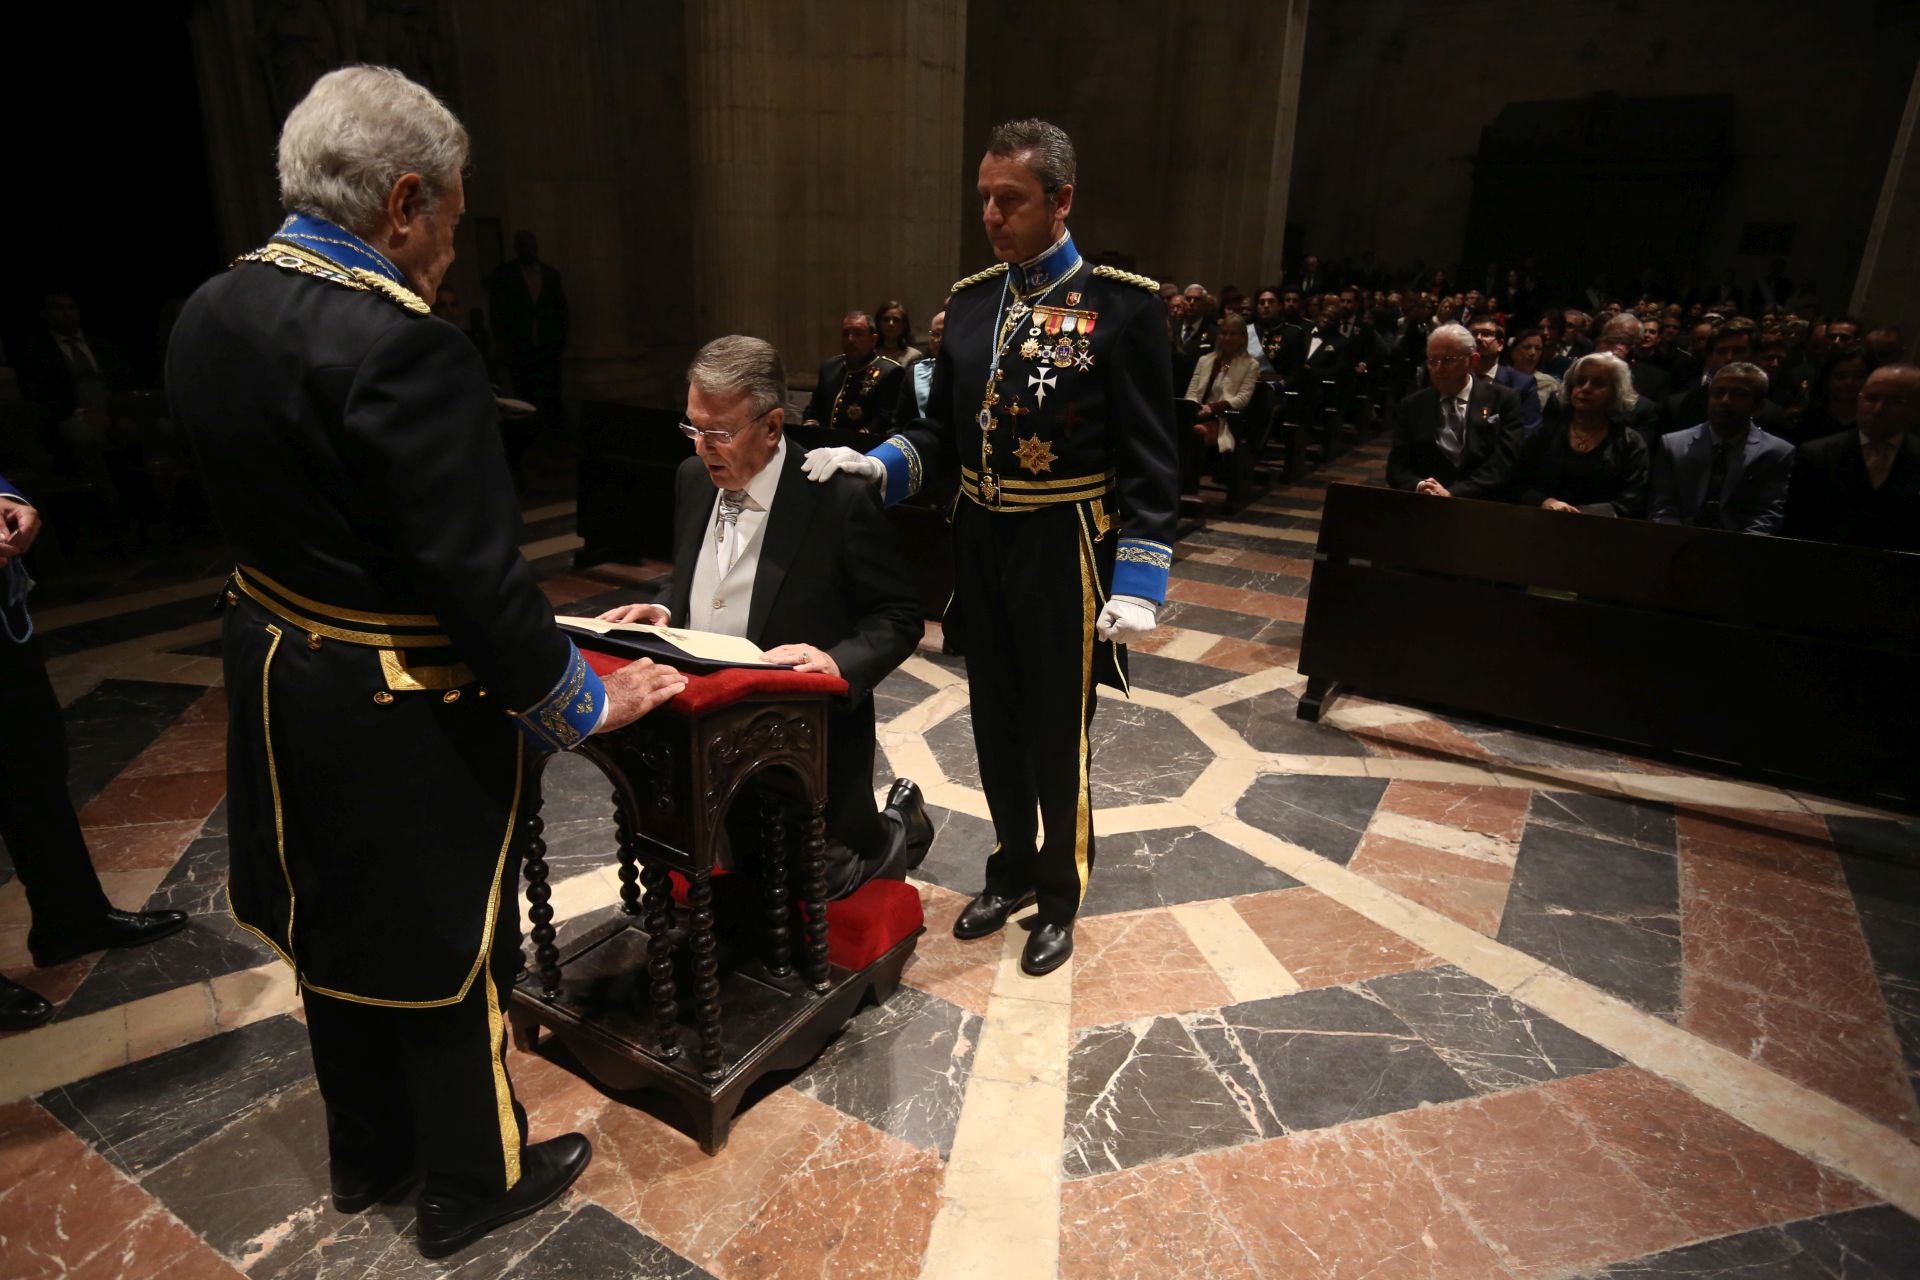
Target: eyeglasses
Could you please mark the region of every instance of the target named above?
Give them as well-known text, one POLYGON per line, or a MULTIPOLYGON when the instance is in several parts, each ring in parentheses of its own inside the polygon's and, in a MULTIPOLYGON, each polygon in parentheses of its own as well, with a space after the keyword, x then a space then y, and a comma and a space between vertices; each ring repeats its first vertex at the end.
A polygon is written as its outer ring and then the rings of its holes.
POLYGON ((753 416, 744 427, 727 430, 715 430, 698 428, 689 421, 683 420, 678 424, 678 430, 690 440, 699 441, 703 439, 711 445, 724 447, 731 444, 738 435, 756 425, 773 411, 771 407, 753 416))
POLYGON ((1467 363, 1469 356, 1461 354, 1452 355, 1428 356, 1427 363, 1430 367, 1437 366, 1443 367, 1453 365, 1467 363))

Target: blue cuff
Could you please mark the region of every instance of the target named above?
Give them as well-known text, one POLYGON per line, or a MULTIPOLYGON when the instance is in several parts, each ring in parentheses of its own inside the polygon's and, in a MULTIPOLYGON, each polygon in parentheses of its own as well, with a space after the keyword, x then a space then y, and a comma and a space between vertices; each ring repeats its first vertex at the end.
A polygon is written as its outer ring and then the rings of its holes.
POLYGON ((1173 556, 1171 546, 1148 539, 1123 537, 1118 543, 1111 595, 1130 595, 1158 604, 1165 603, 1173 556))
POLYGON ((914 446, 905 436, 894 434, 866 455, 880 460, 887 471, 883 494, 883 505, 890 506, 919 492, 924 479, 921 458, 914 446))
POLYGON ((569 663, 559 680, 541 700, 524 711, 512 713, 522 731, 536 748, 548 751, 568 750, 576 746, 594 731, 601 721, 606 696, 603 681, 585 662, 577 647, 569 640, 569 663))

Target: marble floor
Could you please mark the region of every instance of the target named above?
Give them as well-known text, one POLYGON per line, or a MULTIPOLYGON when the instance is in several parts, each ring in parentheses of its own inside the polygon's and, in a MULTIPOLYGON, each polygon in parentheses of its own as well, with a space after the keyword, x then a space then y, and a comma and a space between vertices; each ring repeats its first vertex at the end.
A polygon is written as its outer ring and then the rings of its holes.
MULTIPOLYGON (((940 828, 918 883, 929 925, 897 995, 864 1013, 814 1064, 744 1113, 722 1155, 706 1158, 660 1108, 611 1100, 553 1061, 515 1052, 510 1066, 538 1138, 577 1127, 594 1139, 595 1162, 563 1202, 442 1265, 417 1257, 406 1204, 348 1219, 328 1207, 321 1116, 289 975, 224 916, 224 738, 212 576, 137 583, 40 612, 74 745, 72 783, 103 879, 117 903, 187 909, 192 928, 151 948, 31 971, 19 885, 0 883, 0 968, 60 1002, 55 1023, 0 1041, 0 1277, 102 1277, 972 1277, 1779 1277, 1862 1280, 1920 1275, 1920 821, 1904 816, 1357 697, 1337 702, 1317 726, 1296 719, 1297 653, 1324 485, 1378 479, 1385 446, 1375 445, 1181 544, 1164 628, 1133 657, 1134 696, 1104 698, 1093 737, 1098 860, 1071 964, 1043 981, 1017 973, 1021 931, 963 944, 948 933, 991 841, 971 751, 962 669, 931 644, 880 687, 881 786, 897 772, 922 782, 940 828)), ((559 913, 579 923, 617 903, 608 789, 582 759, 548 769, 546 815, 559 913)), ((557 608, 577 613, 627 598, 663 565, 572 567, 572 506, 530 510, 524 548, 557 608)))

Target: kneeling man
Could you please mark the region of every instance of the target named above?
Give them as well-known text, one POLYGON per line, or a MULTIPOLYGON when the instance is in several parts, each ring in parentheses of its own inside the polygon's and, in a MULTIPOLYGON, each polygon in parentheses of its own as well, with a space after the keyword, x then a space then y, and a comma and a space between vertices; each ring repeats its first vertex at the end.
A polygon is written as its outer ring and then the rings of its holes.
POLYGON ((604 620, 672 625, 745 637, 798 671, 839 675, 850 688, 831 716, 828 745, 828 897, 842 898, 876 876, 900 877, 923 858, 933 834, 919 790, 910 780, 895 780, 884 813, 875 807, 872 779, 875 738, 874 687, 914 651, 924 629, 918 594, 872 485, 846 475, 822 486, 807 481, 800 449, 790 448, 783 435, 786 388, 781 358, 769 342, 729 335, 705 345, 689 367, 685 433, 694 441, 695 455, 683 464, 676 478, 675 575, 653 603, 622 606, 602 614, 604 620))

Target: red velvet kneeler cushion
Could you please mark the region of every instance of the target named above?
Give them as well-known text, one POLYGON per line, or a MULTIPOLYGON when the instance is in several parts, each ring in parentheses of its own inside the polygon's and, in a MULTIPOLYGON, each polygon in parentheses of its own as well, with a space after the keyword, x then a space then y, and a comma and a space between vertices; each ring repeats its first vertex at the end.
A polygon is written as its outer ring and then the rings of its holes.
MULTIPOLYGON (((727 704, 749 695, 838 695, 846 693, 849 687, 844 679, 822 673, 800 673, 784 669, 726 668, 710 673, 685 672, 687 688, 663 705, 667 709, 689 716, 727 704)), ((582 648, 581 653, 588 666, 603 677, 633 662, 634 658, 582 648)))
MULTIPOLYGON (((925 924, 919 891, 902 880, 875 879, 847 897, 827 904, 829 959, 833 964, 856 971, 865 968, 925 924)), ((669 873, 674 901, 685 905, 688 884, 679 871, 669 873)), ((796 930, 793 937, 797 964, 802 940, 796 930)), ((729 876, 728 872, 716 869, 713 875, 716 880, 729 876)))

